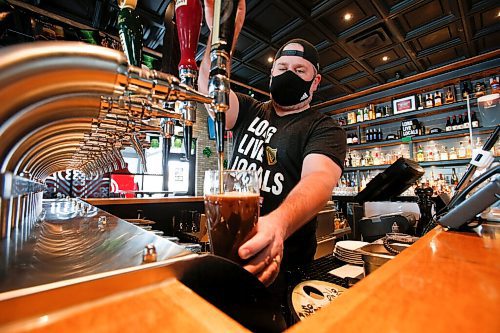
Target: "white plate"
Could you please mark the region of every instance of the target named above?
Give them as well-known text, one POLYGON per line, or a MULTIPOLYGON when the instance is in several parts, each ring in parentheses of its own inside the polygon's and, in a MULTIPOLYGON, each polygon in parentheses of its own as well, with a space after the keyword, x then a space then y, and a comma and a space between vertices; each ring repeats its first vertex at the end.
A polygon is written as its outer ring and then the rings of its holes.
POLYGON ((335 257, 340 260, 344 262, 345 262, 357 265, 363 265, 363 261, 361 260, 356 260, 348 258, 346 258, 340 255, 336 254, 335 253, 335 257))
POLYGON ((345 254, 341 253, 337 251, 333 253, 335 253, 335 254, 343 257, 346 258, 354 260, 358 260, 358 261, 362 260, 362 256, 345 254))
POLYGON ((347 241, 341 241, 337 242, 335 246, 346 250, 350 250, 353 251, 365 245, 369 244, 368 242, 356 241, 349 240, 347 241))

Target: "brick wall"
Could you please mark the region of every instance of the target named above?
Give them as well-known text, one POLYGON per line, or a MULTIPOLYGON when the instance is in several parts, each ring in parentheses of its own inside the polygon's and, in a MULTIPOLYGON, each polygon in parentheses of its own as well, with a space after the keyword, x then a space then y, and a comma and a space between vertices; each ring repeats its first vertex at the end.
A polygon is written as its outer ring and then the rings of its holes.
MULTIPOLYGON (((204 174, 206 170, 213 170, 217 169, 217 155, 216 140, 209 140, 208 136, 207 121, 208 114, 203 104, 198 104, 196 122, 193 127, 193 137, 197 138, 196 153, 196 174, 195 195, 199 196, 203 195, 203 188, 204 174), (212 152, 212 155, 208 158, 203 154, 203 150, 208 146, 212 152)), ((231 142, 226 142, 226 156, 229 157, 232 147, 231 142)))

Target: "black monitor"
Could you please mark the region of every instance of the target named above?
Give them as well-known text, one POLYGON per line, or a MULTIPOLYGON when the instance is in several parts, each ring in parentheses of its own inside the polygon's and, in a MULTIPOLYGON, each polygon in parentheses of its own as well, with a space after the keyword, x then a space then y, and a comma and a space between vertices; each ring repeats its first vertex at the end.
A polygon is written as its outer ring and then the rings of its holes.
POLYGON ((355 201, 362 203, 369 201, 387 201, 398 196, 402 193, 418 180, 425 172, 423 168, 415 161, 401 157, 383 172, 374 177, 360 193, 355 197, 355 201))

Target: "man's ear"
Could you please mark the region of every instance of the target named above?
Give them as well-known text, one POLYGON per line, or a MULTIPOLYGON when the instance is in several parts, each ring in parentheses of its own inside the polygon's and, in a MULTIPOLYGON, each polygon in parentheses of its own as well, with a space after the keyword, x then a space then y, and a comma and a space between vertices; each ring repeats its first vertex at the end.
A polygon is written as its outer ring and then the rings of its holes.
POLYGON ((321 74, 317 74, 316 77, 315 77, 312 85, 313 91, 316 91, 321 81, 321 74))

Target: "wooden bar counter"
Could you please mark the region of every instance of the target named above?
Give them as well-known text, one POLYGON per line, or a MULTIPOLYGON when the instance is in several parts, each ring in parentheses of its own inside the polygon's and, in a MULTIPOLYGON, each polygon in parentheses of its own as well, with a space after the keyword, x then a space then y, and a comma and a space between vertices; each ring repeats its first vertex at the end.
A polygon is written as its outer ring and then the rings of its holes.
POLYGON ((408 249, 351 288, 327 307, 319 311, 313 316, 289 329, 289 333, 310 332, 434 332, 500 332, 500 224, 479 227, 478 233, 450 232, 438 227, 430 232, 408 249))

